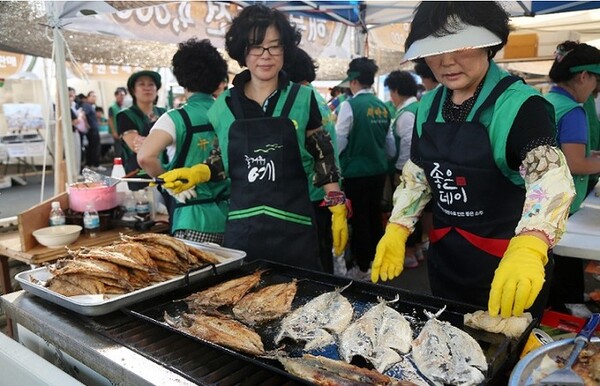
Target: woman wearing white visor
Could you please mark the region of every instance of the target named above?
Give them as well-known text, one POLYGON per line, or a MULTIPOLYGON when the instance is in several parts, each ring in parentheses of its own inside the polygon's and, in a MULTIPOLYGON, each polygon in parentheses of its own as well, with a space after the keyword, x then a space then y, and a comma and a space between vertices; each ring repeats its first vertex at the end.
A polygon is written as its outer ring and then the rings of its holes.
POLYGON ((410 159, 403 168, 402 182, 394 193, 394 209, 385 233, 378 245, 372 271, 372 281, 393 279, 402 272, 406 241, 427 202, 433 200, 434 228, 431 233, 428 255, 428 268, 431 290, 434 295, 472 304, 488 309, 491 315, 520 315, 526 309, 540 316, 547 299, 547 289, 552 270, 552 259, 548 252, 559 240, 564 232, 569 205, 574 195, 573 183, 563 155, 555 144, 552 108, 537 91, 499 68, 492 59, 506 43, 509 32, 507 12, 496 2, 422 2, 416 9, 410 34, 407 38, 405 60, 425 61, 443 87, 423 96, 417 113, 410 159))

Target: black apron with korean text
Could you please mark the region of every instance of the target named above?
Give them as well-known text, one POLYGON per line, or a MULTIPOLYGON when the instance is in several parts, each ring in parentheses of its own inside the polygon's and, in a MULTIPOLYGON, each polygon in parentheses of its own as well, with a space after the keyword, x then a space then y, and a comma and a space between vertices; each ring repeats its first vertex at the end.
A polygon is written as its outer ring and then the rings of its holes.
POLYGON ((439 110, 442 92, 438 90, 418 143, 418 151, 432 192, 434 227, 430 235, 431 244, 428 254, 428 268, 431 289, 434 295, 486 307, 494 274, 521 217, 525 196, 524 188, 514 184, 502 174, 494 159, 487 129, 479 121, 480 114, 487 108, 492 107, 498 96, 519 78, 506 76, 496 86, 489 96, 475 113, 472 121, 436 123, 435 119, 439 110))
POLYGON ((280 116, 246 119, 241 106, 240 97, 236 88, 231 89, 232 112, 236 119, 229 129, 228 159, 231 182, 230 210, 225 233, 224 246, 231 248, 244 250, 247 254, 246 261, 265 259, 314 270, 322 270, 318 255, 317 234, 314 219, 314 214, 308 192, 306 172, 303 168, 294 124, 288 117, 299 87, 292 86, 280 116))

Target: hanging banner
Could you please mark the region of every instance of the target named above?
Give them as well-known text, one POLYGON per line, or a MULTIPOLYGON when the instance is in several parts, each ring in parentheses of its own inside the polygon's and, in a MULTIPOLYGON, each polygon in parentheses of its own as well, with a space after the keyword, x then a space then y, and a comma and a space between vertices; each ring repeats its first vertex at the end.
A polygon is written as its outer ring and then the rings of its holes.
POLYGON ((25 55, 23 54, 13 53, 4 51, 0 51, 0 78, 5 79, 20 72, 22 68, 25 61, 25 55))
MULTIPOLYGON (((209 39, 215 47, 224 48, 224 40, 225 34, 233 19, 242 9, 236 5, 228 2, 210 1, 203 2, 189 1, 176 2, 123 11, 110 15, 113 21, 121 27, 122 31, 120 35, 127 39, 151 40, 169 43, 178 43, 193 37, 200 39, 209 39)), ((301 16, 289 15, 290 21, 296 25, 302 34, 301 47, 314 57, 327 57, 350 58, 350 38, 352 30, 343 24, 325 20, 301 16)))

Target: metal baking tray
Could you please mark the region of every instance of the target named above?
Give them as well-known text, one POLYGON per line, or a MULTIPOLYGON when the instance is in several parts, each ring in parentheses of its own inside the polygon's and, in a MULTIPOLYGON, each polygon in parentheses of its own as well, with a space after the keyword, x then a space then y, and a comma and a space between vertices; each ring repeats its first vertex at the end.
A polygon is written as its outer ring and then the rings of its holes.
POLYGON ((241 266, 246 255, 245 251, 225 248, 209 243, 198 243, 182 240, 187 244, 216 254, 228 259, 214 266, 208 265, 203 268, 192 271, 185 275, 181 275, 166 281, 154 284, 144 288, 138 289, 126 294, 112 295, 83 295, 68 297, 50 290, 42 285, 32 282, 31 277, 44 282, 52 277, 47 266, 22 272, 14 276, 24 290, 63 307, 83 315, 92 316, 103 315, 156 296, 197 282, 214 275, 223 273, 227 271, 241 266))
MULTIPOLYGON (((511 374, 509 382, 509 386, 532 386, 537 384, 534 373, 540 366, 543 358, 547 355, 550 359, 555 360, 559 357, 566 358, 568 357, 573 347, 574 338, 569 338, 567 339, 562 339, 542 346, 532 351, 517 363, 511 374)), ((590 340, 591 344, 600 344, 600 337, 594 337, 590 340)))
MULTIPOLYGON (((481 345, 488 362, 485 385, 506 385, 509 371, 515 364, 535 321, 531 323, 523 334, 518 339, 511 339, 502 335, 473 329, 463 324, 464 313, 477 311, 475 306, 417 293, 383 285, 377 285, 366 282, 355 281, 342 293, 353 305, 356 318, 377 303, 379 297, 390 300, 399 295, 399 301, 387 305, 410 317, 415 339, 427 319, 423 311, 435 312, 446 306, 445 311, 439 316, 440 320, 446 321, 470 334, 481 345)), ((174 291, 148 301, 136 304, 122 310, 135 316, 163 327, 175 333, 181 334, 214 348, 273 371, 285 373, 280 364, 270 359, 254 357, 192 336, 170 326, 163 319, 164 312, 174 316, 187 311, 187 304, 182 299, 192 293, 222 282, 251 273, 258 269, 265 269, 258 289, 268 285, 298 279, 298 289, 291 309, 295 309, 309 300, 321 294, 349 284, 351 279, 331 275, 271 262, 258 260, 221 275, 214 276, 187 288, 174 291)), ((278 349, 273 340, 279 328, 279 320, 254 326, 254 330, 261 336, 266 352, 278 349)), ((332 359, 340 359, 336 343, 310 352, 311 354, 325 356, 332 359)), ((284 351, 291 356, 299 356, 303 351, 303 345, 286 340, 284 351)), ((230 310, 226 307, 221 309, 226 315, 230 310)), ((394 376, 391 368, 385 374, 394 376)))

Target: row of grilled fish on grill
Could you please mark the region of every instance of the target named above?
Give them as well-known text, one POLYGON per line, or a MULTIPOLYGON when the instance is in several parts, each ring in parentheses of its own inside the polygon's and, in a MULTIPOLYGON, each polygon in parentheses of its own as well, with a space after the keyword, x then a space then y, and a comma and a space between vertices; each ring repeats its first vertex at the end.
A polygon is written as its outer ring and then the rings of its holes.
POLYGON ((66 296, 97 294, 122 294, 160 282, 185 273, 191 269, 207 263, 217 264, 226 259, 211 252, 194 248, 175 238, 164 234, 152 233, 146 233, 132 236, 121 235, 121 241, 109 246, 90 248, 81 248, 75 251, 68 250, 69 257, 58 261, 48 269, 52 276, 45 284, 48 289, 66 296))
POLYGON ((357 318, 351 302, 341 294, 349 286, 319 295, 291 312, 292 305, 297 289, 297 281, 269 285, 251 293, 261 280, 262 269, 252 274, 225 282, 192 294, 185 298, 189 311, 177 316, 164 314, 165 323, 190 335, 251 355, 278 359, 290 373, 319 384, 335 385, 356 384, 476 385, 484 381, 488 363, 479 344, 465 332, 427 312, 429 319, 414 340, 411 325, 405 317, 387 304, 399 300, 386 301, 382 299, 357 318), (301 357, 291 358, 282 349, 266 353, 261 336, 253 329, 255 325, 282 318, 273 342, 276 346, 284 344, 286 339, 304 343, 303 352, 319 349, 336 343, 341 361, 305 354, 301 357), (393 367, 398 368, 404 383, 382 374, 393 367), (351 364, 358 357, 366 360, 375 370, 371 370, 351 364), (231 317, 221 313, 220 307, 231 308, 231 317))

